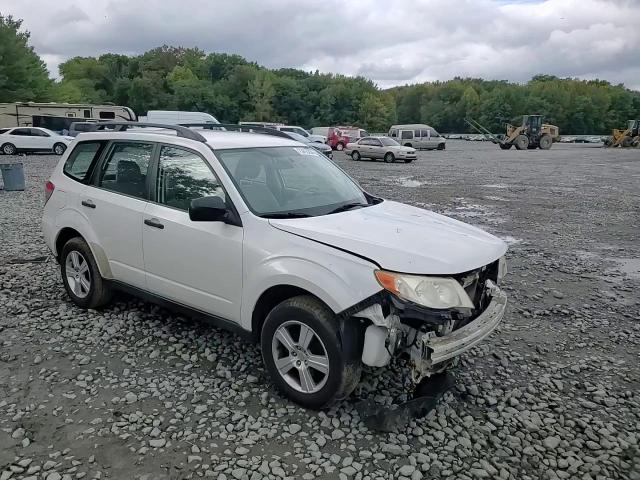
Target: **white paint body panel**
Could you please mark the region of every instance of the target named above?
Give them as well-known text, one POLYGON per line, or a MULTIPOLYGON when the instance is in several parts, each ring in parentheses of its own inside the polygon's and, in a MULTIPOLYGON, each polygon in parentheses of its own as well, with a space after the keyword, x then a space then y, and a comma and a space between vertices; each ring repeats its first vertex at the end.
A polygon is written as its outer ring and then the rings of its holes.
POLYGON ((212 167, 240 215, 242 228, 218 222, 191 222, 186 212, 78 183, 62 174, 62 167, 70 152, 65 154, 51 176, 56 188, 44 211, 43 230, 46 243, 55 253, 55 241, 63 227, 73 227, 85 238, 95 252, 104 250, 113 279, 139 287, 180 303, 238 323, 246 330, 250 330, 254 308, 261 295, 270 288, 281 285, 296 286, 315 295, 337 314, 380 291, 373 272, 379 267, 406 273, 448 275, 467 271, 495 261, 506 252, 505 243, 482 230, 425 210, 389 201, 370 207, 319 217, 282 220, 258 218, 251 213, 210 148, 241 148, 275 146, 301 146, 296 142, 277 137, 235 132, 213 132, 201 130, 209 145, 169 133, 117 132, 98 132, 78 135, 78 141, 94 139, 125 139, 168 143, 197 151, 212 167), (166 226, 161 230, 144 225, 144 219, 156 218, 166 226), (79 203, 87 198, 93 200, 97 209, 83 208, 79 203))
POLYGON ((385 201, 377 205, 327 216, 296 219, 272 220, 272 224, 286 231, 341 248, 373 260, 384 269, 405 273, 440 275, 448 275, 465 272, 488 264, 503 256, 507 249, 506 243, 496 237, 468 224, 419 208, 391 201, 385 201))
POLYGON ((143 246, 147 288, 150 292, 179 303, 239 323, 242 288, 242 260, 243 228, 219 222, 191 222, 187 212, 148 202, 143 217, 156 219, 165 227, 161 230, 144 224, 142 230, 143 246))

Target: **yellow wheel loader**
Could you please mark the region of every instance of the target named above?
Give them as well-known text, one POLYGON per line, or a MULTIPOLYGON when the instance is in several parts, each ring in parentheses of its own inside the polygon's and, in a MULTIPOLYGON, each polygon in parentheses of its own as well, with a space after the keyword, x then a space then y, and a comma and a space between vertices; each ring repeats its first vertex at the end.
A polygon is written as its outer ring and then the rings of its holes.
POLYGON ((624 148, 629 147, 640 147, 640 120, 629 120, 625 130, 614 129, 611 137, 605 140, 605 147, 620 147, 624 148))
POLYGON ((554 141, 559 140, 559 130, 557 126, 543 123, 542 115, 524 115, 521 126, 515 126, 510 124, 506 124, 506 135, 495 136, 480 124, 472 119, 465 119, 466 123, 479 132, 489 137, 493 143, 498 144, 501 149, 507 150, 514 146, 519 150, 533 149, 538 148, 545 150, 550 149, 554 141))

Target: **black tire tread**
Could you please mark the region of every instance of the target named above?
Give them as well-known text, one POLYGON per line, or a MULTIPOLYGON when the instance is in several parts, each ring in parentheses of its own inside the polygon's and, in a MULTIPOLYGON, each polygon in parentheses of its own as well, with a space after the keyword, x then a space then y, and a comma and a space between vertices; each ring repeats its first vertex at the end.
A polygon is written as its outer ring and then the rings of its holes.
MULTIPOLYGON (((360 357, 354 354, 349 358, 345 353, 340 336, 340 325, 333 312, 317 298, 310 295, 302 295, 287 299, 280 303, 268 314, 263 326, 261 334, 261 343, 263 359, 268 372, 270 369, 266 355, 270 354, 271 344, 271 336, 266 337, 273 321, 275 324, 274 331, 281 322, 272 319, 280 310, 292 308, 302 310, 312 315, 327 327, 325 332, 331 336, 330 340, 338 349, 342 357, 340 361, 343 366, 339 384, 333 388, 329 398, 325 398, 308 403, 298 402, 306 407, 316 409, 325 409, 346 398, 355 388, 359 382, 362 367, 360 357)), ((272 378, 279 378, 277 372, 272 372, 272 378)), ((282 391, 276 380, 276 385, 282 391)), ((325 341, 325 346, 329 348, 325 341)), ((298 401, 293 397, 292 400, 298 401)))
POLYGON ((101 275, 92 253, 88 245, 82 237, 74 237, 67 241, 63 247, 60 257, 60 266, 64 287, 68 294, 75 304, 82 308, 89 309, 97 309, 108 304, 111 299, 112 293, 111 289, 105 283, 101 275), (90 265, 91 273, 92 293, 83 299, 75 299, 69 289, 65 277, 65 264, 67 252, 71 250, 76 250, 81 252, 90 265))

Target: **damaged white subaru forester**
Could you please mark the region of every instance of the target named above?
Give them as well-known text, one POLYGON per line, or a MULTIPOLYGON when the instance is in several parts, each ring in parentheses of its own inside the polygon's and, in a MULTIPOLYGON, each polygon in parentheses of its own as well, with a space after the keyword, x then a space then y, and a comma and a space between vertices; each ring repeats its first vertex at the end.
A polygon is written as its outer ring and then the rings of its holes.
POLYGON ((309 408, 323 408, 349 395, 358 383, 362 364, 384 368, 394 355, 409 354, 412 379, 417 382, 446 369, 461 354, 488 336, 502 320, 507 300, 499 285, 506 271, 506 243, 476 228, 432 212, 383 199, 367 193, 339 167, 316 150, 276 135, 145 124, 156 128, 150 131, 133 124, 113 124, 110 131, 81 134, 71 145, 47 182, 43 226, 45 241, 60 263, 63 284, 72 302, 85 309, 106 306, 113 290, 124 290, 252 336, 260 342, 265 366, 277 387, 292 400, 309 408))

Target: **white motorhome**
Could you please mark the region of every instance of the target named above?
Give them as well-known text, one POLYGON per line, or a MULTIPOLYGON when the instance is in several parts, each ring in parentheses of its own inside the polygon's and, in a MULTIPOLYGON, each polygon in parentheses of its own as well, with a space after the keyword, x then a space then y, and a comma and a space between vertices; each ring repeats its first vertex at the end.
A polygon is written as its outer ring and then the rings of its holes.
POLYGON ((175 125, 194 123, 221 123, 213 116, 204 112, 178 111, 151 110, 153 111, 148 111, 146 117, 140 117, 141 122, 175 125))
POLYGON ((112 105, 73 104, 65 103, 46 103, 24 102, 18 102, 14 103, 0 103, 0 128, 30 126, 34 126, 33 117, 60 117, 77 118, 80 120, 89 119, 128 121, 136 121, 137 118, 135 114, 129 107, 112 105))
POLYGON ((442 136, 431 126, 424 124, 405 124, 403 125, 392 125, 387 135, 399 143, 404 146, 412 147, 416 149, 434 149, 445 150, 446 139, 442 136))

